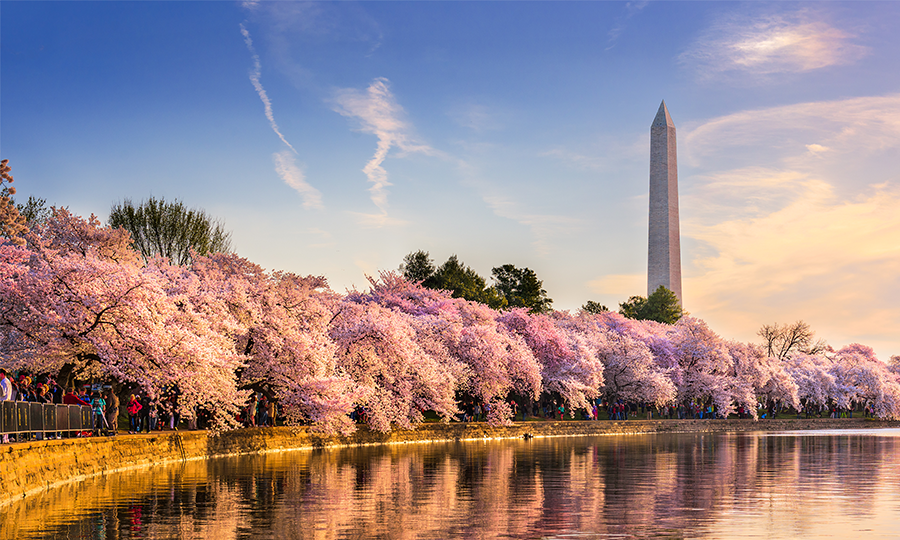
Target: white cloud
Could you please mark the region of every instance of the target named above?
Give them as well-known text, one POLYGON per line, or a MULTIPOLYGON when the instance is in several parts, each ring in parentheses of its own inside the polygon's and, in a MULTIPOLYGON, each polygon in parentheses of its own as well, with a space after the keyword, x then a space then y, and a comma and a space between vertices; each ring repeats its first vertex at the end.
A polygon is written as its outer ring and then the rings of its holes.
POLYGON ((900 144, 900 94, 864 97, 830 101, 800 103, 765 109, 743 111, 709 120, 695 127, 688 126, 680 136, 679 147, 680 156, 693 166, 721 157, 730 161, 755 156, 760 152, 795 168, 820 167, 823 160, 811 158, 823 157, 827 153, 830 163, 851 159, 858 163, 861 156, 871 157, 897 148, 900 144))
POLYGON ((300 193, 303 199, 303 206, 306 208, 323 208, 320 192, 312 186, 306 182, 304 173, 296 164, 294 156, 287 149, 281 152, 273 154, 273 158, 275 162, 275 170, 285 183, 300 193))
POLYGON ((264 105, 264 111, 271 128, 285 145, 296 153, 294 147, 289 143, 281 132, 274 118, 271 102, 265 90, 260 81, 261 73, 261 65, 259 57, 255 50, 249 32, 241 23, 240 28, 246 44, 252 56, 254 66, 249 75, 250 80, 264 105))
POLYGON ((400 219, 391 217, 386 212, 369 214, 368 213, 348 212, 348 214, 352 215, 356 221, 358 225, 364 228, 382 228, 390 226, 401 226, 408 225, 410 222, 400 219))
MULTIPOLYGON (((303 207, 308 208, 323 208, 321 193, 306 181, 305 175, 296 162, 293 154, 297 154, 296 150, 287 140, 281 132, 275 120, 271 102, 265 90, 260 81, 261 73, 261 64, 248 30, 241 23, 240 28, 246 45, 252 56, 253 62, 253 68, 249 75, 251 81, 264 106, 264 112, 272 130, 289 149, 273 154, 273 159, 275 163, 275 170, 285 183, 297 191, 303 197, 303 207)), ((255 10, 257 4, 245 2, 244 7, 255 10)))
POLYGON ((617 18, 613 27, 608 33, 608 41, 609 45, 606 50, 612 49, 618 39, 626 29, 628 20, 640 12, 649 4, 649 0, 627 1, 625 7, 625 13, 617 18))
POLYGON ((693 261, 700 271, 685 280, 685 300, 705 317, 729 323, 730 327, 751 325, 754 329, 765 322, 805 319, 819 329, 822 336, 833 336, 845 342, 862 341, 870 334, 892 334, 900 324, 900 288, 896 279, 900 272, 900 189, 887 187, 873 189, 855 200, 842 201, 820 182, 809 180, 807 190, 798 194, 787 206, 771 214, 733 219, 706 226, 686 224, 685 235, 712 247, 711 254, 693 261))
POLYGON ((830 151, 831 149, 827 147, 818 144, 812 143, 814 144, 810 144, 804 145, 811 154, 816 155, 826 152, 830 151))
MULTIPOLYGON (((806 320, 825 338, 837 345, 856 341, 889 347, 883 336, 895 334, 900 322, 900 174, 896 168, 896 156, 900 154, 900 96, 892 95, 793 105, 738 113, 711 120, 687 132, 682 143, 693 166, 707 172, 682 179, 682 246, 693 246, 687 254, 690 270, 685 273, 684 294, 688 309, 717 327, 742 330, 732 337, 755 339, 752 333, 764 323, 806 320), (768 164, 764 168, 744 161, 768 164)), ((883 348, 879 354, 898 354, 883 348)))
MULTIPOLYGON (((405 112, 397 102, 389 87, 389 80, 377 77, 366 90, 352 89, 341 89, 336 91, 332 100, 335 112, 359 121, 359 131, 377 136, 378 141, 375 153, 363 169, 363 171, 372 185, 369 189, 371 199, 385 217, 387 213, 387 187, 391 185, 386 171, 382 165, 391 149, 396 148, 403 152, 419 152, 431 155, 438 154, 432 148, 417 141, 413 135, 411 126, 404 120, 405 112)), ((370 223, 387 223, 391 220, 379 219, 373 218, 370 223)))
POLYGON ((753 18, 742 15, 734 16, 717 21, 694 43, 678 57, 681 62, 697 71, 701 78, 714 78, 728 72, 738 72, 760 75, 783 73, 805 72, 836 65, 850 64, 868 54, 869 48, 850 42, 854 36, 823 21, 814 19, 809 11, 800 11, 790 14, 771 15, 753 18))

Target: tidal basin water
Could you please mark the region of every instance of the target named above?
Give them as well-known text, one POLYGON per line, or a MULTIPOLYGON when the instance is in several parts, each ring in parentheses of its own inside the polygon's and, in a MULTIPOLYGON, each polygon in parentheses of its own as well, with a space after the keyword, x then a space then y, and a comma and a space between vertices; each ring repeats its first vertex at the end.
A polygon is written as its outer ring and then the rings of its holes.
POLYGON ((297 451, 274 454, 213 459, 116 474, 63 487, 1 508, 3 538, 154 539, 449 538, 723 538, 900 538, 900 429, 880 430, 631 435, 417 444, 297 451))

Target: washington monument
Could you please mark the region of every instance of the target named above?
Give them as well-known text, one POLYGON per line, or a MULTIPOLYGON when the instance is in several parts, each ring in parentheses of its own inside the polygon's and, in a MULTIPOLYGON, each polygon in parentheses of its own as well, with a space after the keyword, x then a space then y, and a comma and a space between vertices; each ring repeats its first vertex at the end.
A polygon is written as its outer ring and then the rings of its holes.
POLYGON ((648 297, 661 285, 674 292, 683 307, 682 297, 679 219, 676 144, 676 129, 663 100, 651 127, 650 150, 649 226, 648 272, 648 297))

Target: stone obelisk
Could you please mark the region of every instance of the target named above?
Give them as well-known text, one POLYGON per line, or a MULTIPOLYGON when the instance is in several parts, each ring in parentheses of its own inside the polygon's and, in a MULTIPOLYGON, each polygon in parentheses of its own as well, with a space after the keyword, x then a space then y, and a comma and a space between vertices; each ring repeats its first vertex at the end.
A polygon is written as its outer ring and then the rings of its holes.
POLYGON ((661 285, 674 292, 682 306, 680 241, 676 145, 676 129, 663 100, 651 127, 651 138, 649 205, 648 293, 648 297, 661 285))

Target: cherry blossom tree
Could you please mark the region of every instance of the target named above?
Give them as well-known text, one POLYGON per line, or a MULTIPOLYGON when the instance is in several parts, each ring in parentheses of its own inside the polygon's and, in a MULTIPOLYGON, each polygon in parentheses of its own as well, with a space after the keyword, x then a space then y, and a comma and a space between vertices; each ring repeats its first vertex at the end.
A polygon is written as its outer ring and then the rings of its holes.
POLYGON ((734 361, 729 352, 727 344, 701 320, 691 317, 683 317, 672 327, 671 340, 679 364, 681 379, 678 385, 679 400, 686 402, 696 400, 703 404, 711 401, 720 415, 726 416, 734 412, 736 403, 751 407, 755 405, 755 400, 748 391, 748 387, 742 384, 734 374, 734 361))
MULTIPOLYGON (((570 410, 591 408, 587 400, 596 398, 603 383, 603 364, 594 352, 583 334, 576 332, 565 332, 565 325, 560 325, 548 315, 540 314, 531 314, 523 307, 500 314, 499 320, 508 330, 523 338, 541 366, 542 384, 544 392, 555 392, 560 394, 570 410)), ((557 320, 561 322, 566 316, 558 313, 557 320)))
POLYGON ((338 368, 336 353, 337 347, 329 335, 329 326, 337 300, 324 278, 279 272, 267 273, 259 266, 234 254, 218 254, 206 257, 196 256, 190 269, 175 269, 180 274, 172 279, 188 297, 216 320, 217 331, 232 340, 235 351, 246 358, 246 363, 238 371, 238 389, 258 391, 281 403, 288 424, 309 423, 324 431, 348 433, 353 429, 348 414, 352 411, 355 392, 352 379, 338 368))
POLYGON ((367 409, 369 425, 378 431, 390 431, 393 424, 407 429, 423 420, 423 412, 431 409, 447 419, 457 413, 455 398, 456 380, 452 369, 439 362, 416 342, 416 332, 411 316, 382 306, 374 302, 357 302, 357 296, 343 301, 331 325, 330 334, 337 344, 338 365, 352 380, 357 393, 356 402, 367 409))
POLYGON ((866 403, 872 405, 876 416, 888 419, 900 419, 900 381, 887 365, 877 359, 872 347, 854 343, 836 351, 833 371, 840 390, 838 397, 838 406, 842 408, 851 408, 856 403, 866 403))
POLYGON ((628 402, 645 402, 660 406, 673 403, 676 398, 676 388, 669 376, 670 368, 663 367, 656 359, 650 347, 643 341, 634 337, 631 331, 643 329, 642 321, 628 320, 618 313, 606 312, 595 314, 583 312, 576 316, 559 320, 567 331, 582 336, 586 346, 603 365, 604 384, 602 390, 609 400, 622 400, 628 402))
POLYGON ((785 359, 785 368, 798 388, 798 395, 800 399, 807 407, 811 405, 823 407, 833 400, 837 400, 838 392, 836 377, 832 374, 833 362, 823 354, 814 354, 796 353, 785 359))
POLYGON ((532 400, 539 396, 541 389, 541 367, 522 337, 508 330, 498 319, 498 312, 481 303, 450 297, 446 292, 430 290, 407 281, 393 272, 384 272, 378 280, 370 279, 371 290, 366 293, 351 293, 348 298, 366 302, 371 301, 415 317, 418 343, 444 362, 451 362, 450 371, 457 374, 456 390, 481 401, 487 405, 489 423, 508 423, 512 413, 507 397, 514 393, 532 400))
POLYGON ((734 365, 735 389, 737 402, 745 405, 750 413, 755 418, 758 398, 762 398, 763 404, 768 408, 777 403, 785 404, 799 410, 800 400, 797 386, 781 360, 767 355, 765 350, 759 345, 730 341, 726 343, 734 365))
POLYGON ((543 391, 560 394, 570 409, 586 408, 596 396, 663 405, 677 402, 711 404, 724 416, 742 404, 754 415, 758 399, 767 404, 850 407, 866 402, 880 418, 900 418, 900 357, 892 357, 890 365, 879 361, 871 348, 856 343, 841 349, 778 347, 778 356, 757 345, 723 340, 699 319, 686 316, 673 325, 627 318, 614 312, 533 314, 519 308, 501 312, 410 281, 391 271, 369 280, 369 290, 338 295, 329 289, 325 278, 267 271, 235 254, 193 255, 191 266, 175 266, 162 257, 146 261, 132 249, 128 232, 101 226, 95 215, 85 219, 56 208, 49 219, 20 232, 22 241, 0 240, 0 360, 5 367, 55 375, 63 384, 73 379, 115 381, 157 396, 177 387, 179 412, 190 418, 200 406, 212 412, 218 428, 236 427, 235 416, 252 391, 280 400, 289 423, 308 423, 329 433, 353 431, 349 415, 357 406, 366 409, 369 426, 379 431, 416 426, 429 410, 448 420, 458 413, 459 399, 483 402, 494 425, 510 422, 512 395, 536 400, 543 391))
POLYGON ((137 256, 127 248, 127 233, 102 227, 93 216, 86 221, 63 210, 56 209, 46 226, 29 234, 27 261, 21 254, 4 251, 4 272, 15 272, 14 280, 4 280, 2 293, 4 298, 0 322, 3 334, 3 353, 11 367, 24 367, 34 372, 56 374, 64 383, 72 377, 111 380, 133 385, 152 395, 177 385, 180 391, 179 408, 186 417, 191 417, 196 406, 206 406, 212 410, 222 426, 230 425, 231 414, 241 399, 234 386, 234 374, 242 360, 228 340, 210 328, 209 321, 187 304, 173 302, 167 291, 167 284, 156 268, 139 266, 137 256))

